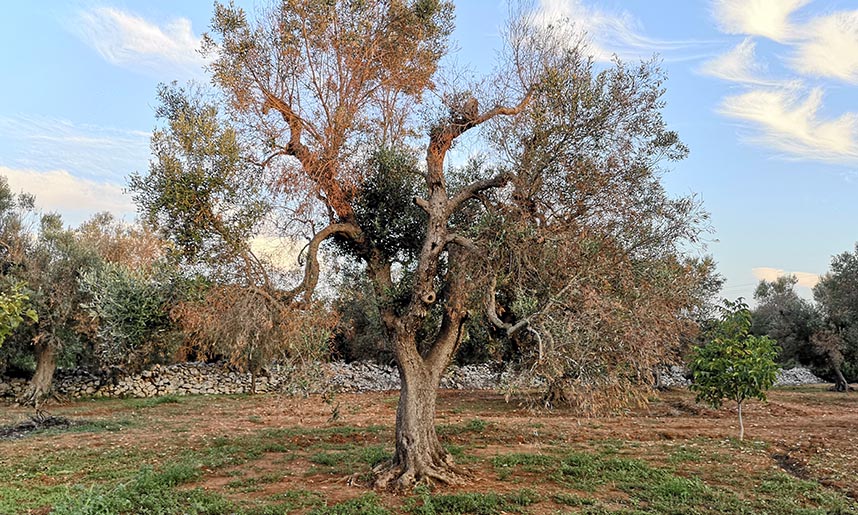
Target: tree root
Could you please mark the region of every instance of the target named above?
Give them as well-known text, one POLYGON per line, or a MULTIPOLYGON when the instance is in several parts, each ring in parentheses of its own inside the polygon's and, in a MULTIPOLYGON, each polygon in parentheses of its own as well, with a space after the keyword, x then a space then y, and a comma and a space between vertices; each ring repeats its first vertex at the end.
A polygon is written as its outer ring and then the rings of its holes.
POLYGON ((37 413, 42 411, 42 406, 47 402, 52 400, 60 404, 64 403, 65 399, 58 394, 55 390, 51 389, 45 392, 34 387, 30 386, 15 400, 16 403, 22 406, 34 408, 37 413))
POLYGON ((404 493, 409 492, 416 486, 420 484, 452 486, 458 486, 466 483, 467 472, 453 464, 452 460, 448 459, 438 464, 412 463, 406 466, 392 461, 378 465, 372 470, 376 477, 373 487, 377 489, 404 493))

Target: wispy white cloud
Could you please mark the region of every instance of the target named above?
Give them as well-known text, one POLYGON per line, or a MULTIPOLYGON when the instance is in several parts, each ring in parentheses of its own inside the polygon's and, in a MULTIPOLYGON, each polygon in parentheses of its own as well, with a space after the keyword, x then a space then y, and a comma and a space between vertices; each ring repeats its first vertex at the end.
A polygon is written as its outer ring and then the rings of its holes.
POLYGON ((788 156, 838 162, 858 160, 858 113, 848 112, 835 119, 824 119, 820 114, 824 91, 820 88, 814 88, 807 92, 794 88, 753 89, 738 95, 727 97, 720 106, 720 112, 727 116, 752 123, 758 132, 749 138, 781 151, 788 156))
POLYGON ((726 33, 756 36, 761 36, 781 42, 794 38, 796 31, 794 23, 790 18, 793 13, 808 4, 811 0, 714 0, 712 12, 721 30, 726 33))
POLYGON ((67 120, 40 116, 17 116, 13 117, 0 117, 0 164, 22 168, 41 170, 58 169, 68 170, 76 175, 119 181, 132 172, 145 170, 148 162, 150 133, 146 132, 83 124, 77 124, 67 120))
POLYGON ((178 18, 163 25, 159 25, 135 14, 112 7, 99 7, 79 13, 75 31, 81 39, 94 49, 106 60, 112 64, 129 68, 133 70, 157 74, 183 72, 192 76, 200 73, 205 62, 199 51, 201 39, 194 34, 190 20, 183 18, 178 18))
POLYGON ((782 269, 778 269, 769 267, 758 267, 752 269, 753 275, 759 280, 764 280, 769 282, 773 282, 779 277, 789 275, 796 277, 798 286, 809 288, 813 288, 819 281, 819 275, 806 272, 788 272, 782 269))
POLYGON ((585 4, 582 0, 540 0, 534 16, 535 22, 543 26, 568 22, 575 33, 585 35, 589 52, 597 61, 612 61, 614 54, 623 59, 647 59, 656 53, 668 60, 685 58, 674 53, 678 51, 699 47, 700 42, 686 41, 669 41, 656 39, 645 36, 640 21, 627 11, 608 11, 585 4))
POLYGON ((63 215, 65 220, 75 225, 97 212, 108 211, 121 218, 131 216, 136 210, 131 198, 123 192, 122 187, 114 183, 98 181, 77 177, 64 170, 38 171, 26 169, 15 169, 0 165, 0 175, 5 176, 12 191, 35 194, 37 207, 45 211, 55 211, 63 215))
POLYGON ((745 134, 746 139, 779 151, 783 157, 853 164, 858 162, 858 112, 850 111, 824 116, 823 98, 830 82, 817 79, 835 79, 858 85, 858 11, 836 11, 824 15, 803 8, 812 0, 712 0, 712 12, 722 32, 749 36, 731 50, 701 66, 701 73, 746 86, 745 93, 725 97, 719 109, 721 114, 742 121, 752 130, 751 134, 745 134), (767 77, 766 68, 757 60, 754 36, 766 37, 780 43, 786 51, 776 51, 769 56, 787 65, 780 70, 786 78, 774 79, 767 77))
POLYGON ((766 66, 757 61, 755 53, 755 42, 750 38, 746 38, 731 50, 715 58, 703 63, 699 69, 701 73, 732 82, 755 85, 777 85, 783 82, 764 78, 766 71, 766 66))
POLYGON ((796 45, 795 51, 789 59, 789 64, 797 71, 802 74, 815 77, 832 78, 858 85, 858 10, 847 12, 837 12, 811 19, 800 31, 800 40, 796 45))

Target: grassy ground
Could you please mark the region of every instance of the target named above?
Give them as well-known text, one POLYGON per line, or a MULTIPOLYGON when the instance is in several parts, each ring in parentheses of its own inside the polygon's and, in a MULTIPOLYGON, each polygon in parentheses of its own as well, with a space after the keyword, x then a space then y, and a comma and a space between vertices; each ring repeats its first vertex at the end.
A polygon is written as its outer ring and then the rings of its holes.
MULTIPOLYGON (((571 412, 537 413, 486 392, 446 392, 441 395, 438 416, 440 437, 471 477, 467 488, 419 488, 404 497, 366 488, 370 469, 390 454, 396 393, 339 396, 331 403, 318 398, 299 399, 279 396, 170 397, 145 399, 82 401, 55 407, 52 412, 81 422, 70 429, 42 431, 20 439, 0 441, 0 514, 48 513, 59 514, 149 513, 154 514, 493 514, 511 513, 658 514, 858 514, 854 481, 858 474, 857 396, 809 389, 773 392, 769 404, 752 404, 747 408, 748 439, 742 443, 732 438, 736 425, 730 410, 711 410, 695 405, 687 392, 671 391, 652 401, 650 408, 618 417, 579 419, 571 412)), ((21 408, 2 406, 0 424, 13 424, 29 414, 21 408)))

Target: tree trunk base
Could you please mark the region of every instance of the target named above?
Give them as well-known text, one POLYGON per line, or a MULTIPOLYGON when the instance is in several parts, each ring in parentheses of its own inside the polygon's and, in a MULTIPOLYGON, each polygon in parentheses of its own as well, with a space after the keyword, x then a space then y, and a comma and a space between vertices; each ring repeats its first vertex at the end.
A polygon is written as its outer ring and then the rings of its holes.
POLYGON ((37 412, 42 412, 42 407, 47 401, 52 400, 62 404, 65 400, 52 389, 45 391, 32 385, 30 385, 15 401, 18 405, 34 408, 37 412))
POLYGON ((427 463, 421 460, 409 460, 409 464, 403 464, 396 461, 383 463, 372 469, 375 476, 374 488, 382 490, 401 492, 409 492, 416 486, 420 484, 452 486, 458 486, 466 483, 467 473, 453 463, 452 458, 448 455, 440 460, 433 460, 435 463, 427 463))

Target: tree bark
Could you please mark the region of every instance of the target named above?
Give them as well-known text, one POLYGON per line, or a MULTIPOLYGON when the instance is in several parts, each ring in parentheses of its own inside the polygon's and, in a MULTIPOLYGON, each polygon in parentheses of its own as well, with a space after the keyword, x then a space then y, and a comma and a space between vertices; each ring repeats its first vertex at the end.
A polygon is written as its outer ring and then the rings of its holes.
POLYGON ((446 484, 458 484, 462 482, 461 476, 454 464, 452 457, 441 444, 437 436, 434 423, 437 394, 441 374, 443 370, 432 370, 426 366, 420 356, 416 355, 399 366, 401 384, 400 397, 397 410, 395 437, 395 452, 391 461, 380 466, 374 471, 378 474, 375 485, 377 488, 407 491, 419 482, 438 482, 446 484))
POLYGON ((850 388, 839 366, 835 364, 832 368, 835 374, 835 383, 834 387, 836 392, 848 392, 850 388))
POLYGON ((51 345, 47 338, 38 340, 35 345, 37 357, 37 364, 35 372, 27 388, 17 401, 21 404, 34 407, 38 409, 44 400, 51 395, 53 376, 56 369, 56 351, 53 345, 51 345))

